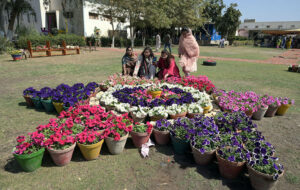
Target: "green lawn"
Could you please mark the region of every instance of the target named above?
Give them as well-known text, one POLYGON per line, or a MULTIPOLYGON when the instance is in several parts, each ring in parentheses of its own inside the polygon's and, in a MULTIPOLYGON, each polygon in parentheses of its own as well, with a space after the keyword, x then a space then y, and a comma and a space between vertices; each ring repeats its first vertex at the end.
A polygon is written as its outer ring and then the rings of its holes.
MULTIPOLYGON (((218 48, 218 46, 200 46, 200 56, 218 57, 231 58, 249 59, 258 60, 266 60, 273 57, 273 56, 277 56, 285 52, 286 50, 279 49, 273 48, 261 48, 257 47, 249 46, 231 47, 231 46, 224 48, 218 48)), ((172 53, 177 54, 178 52, 178 46, 173 46, 172 49, 172 53)), ((152 47, 153 50, 155 50, 155 47, 152 47)), ((137 49, 141 49, 143 48, 139 48, 137 49)))
MULTIPOLYGON (((190 154, 183 156, 174 155, 171 146, 162 147, 158 146, 151 148, 149 159, 142 159, 130 140, 126 145, 126 149, 122 155, 116 156, 109 155, 107 148, 104 146, 99 159, 87 163, 76 149, 71 163, 64 167, 57 167, 53 164, 49 155, 45 155, 42 167, 33 173, 24 173, 13 159, 11 152, 17 136, 31 132, 40 124, 44 124, 55 115, 26 108, 22 94, 23 89, 32 86, 38 89, 45 86, 54 87, 61 83, 72 84, 78 82, 86 83, 92 81, 100 82, 113 73, 121 71, 120 60, 123 53, 107 50, 90 53, 83 51, 81 55, 35 58, 13 63, 10 56, 0 56, 0 108, 0 141, 1 145, 0 150, 1 157, 0 162, 0 189, 130 189, 249 189, 249 179, 243 175, 236 180, 226 180, 221 177, 218 171, 217 164, 213 163, 208 166, 196 166, 190 154)), ((207 75, 217 87, 228 90, 232 89, 240 91, 252 90, 259 93, 266 93, 276 96, 286 96, 295 99, 296 103, 288 112, 286 116, 270 118, 265 118, 257 123, 264 136, 276 147, 276 153, 286 170, 285 176, 278 184, 278 189, 298 189, 300 182, 300 143, 299 139, 300 129, 300 97, 299 74, 287 72, 287 67, 283 65, 260 64, 228 61, 219 61, 216 67, 210 67, 202 66, 199 61, 197 74, 207 75)), ((267 49, 250 48, 245 52, 259 51, 263 54, 267 49)), ((236 54, 243 56, 239 47, 230 49, 236 54)), ((211 53, 215 48, 216 53, 221 50, 215 47, 208 47, 211 53)), ((200 51, 205 52, 204 48, 202 46, 200 51)), ((227 47, 224 51, 228 51, 227 47)))

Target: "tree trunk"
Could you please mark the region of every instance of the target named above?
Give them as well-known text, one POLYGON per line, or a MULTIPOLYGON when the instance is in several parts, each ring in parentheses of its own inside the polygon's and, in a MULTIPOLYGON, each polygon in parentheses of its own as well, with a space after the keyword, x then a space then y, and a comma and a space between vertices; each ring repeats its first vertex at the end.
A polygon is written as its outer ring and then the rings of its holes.
POLYGON ((11 41, 14 33, 14 26, 15 20, 17 16, 17 13, 13 11, 12 10, 10 17, 8 28, 7 38, 8 37, 11 41))
MULTIPOLYGON (((115 46, 114 45, 115 44, 115 35, 113 34, 113 36, 112 36, 112 44, 111 44, 111 48, 114 48, 115 46)), ((113 32, 114 33, 114 32, 113 32)))
POLYGON ((5 1, 4 1, 0 3, 0 19, 1 17, 0 22, 0 36, 2 35, 6 35, 5 21, 4 19, 5 11, 5 7, 7 2, 5 1))
POLYGON ((144 34, 142 35, 142 39, 143 47, 147 46, 146 45, 146 42, 145 44, 146 38, 144 34))
POLYGON ((134 30, 132 26, 130 26, 130 33, 131 43, 131 47, 134 47, 134 34, 133 30, 134 30))

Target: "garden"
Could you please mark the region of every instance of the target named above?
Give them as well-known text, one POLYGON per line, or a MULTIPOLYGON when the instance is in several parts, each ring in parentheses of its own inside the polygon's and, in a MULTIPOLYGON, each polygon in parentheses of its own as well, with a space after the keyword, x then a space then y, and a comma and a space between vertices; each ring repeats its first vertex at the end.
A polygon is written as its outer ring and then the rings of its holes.
MULTIPOLYGON (((68 59, 74 60, 70 57, 53 59, 63 59, 63 65, 49 58, 47 61, 53 61, 54 66, 50 66, 45 63, 37 63, 38 59, 31 62, 18 62, 19 65, 10 65, 3 60, 3 64, 15 69, 7 79, 2 78, 11 85, 17 84, 15 89, 3 83, 3 94, 12 93, 12 96, 2 96, 0 103, 7 106, 7 112, 1 111, 8 119, 2 119, 5 126, 0 134, 5 140, 1 152, 6 152, 1 178, 6 177, 0 184, 7 188, 17 188, 25 184, 25 189, 35 186, 50 188, 60 187, 54 181, 76 188, 92 188, 97 186, 101 189, 114 188, 121 189, 152 188, 156 189, 183 188, 195 188, 199 185, 213 189, 237 189, 242 187, 246 189, 265 189, 289 187, 296 187, 299 182, 297 172, 299 153, 296 148, 299 143, 297 139, 297 126, 299 110, 297 95, 299 91, 296 85, 291 89, 284 79, 269 81, 269 87, 259 88, 266 83, 255 84, 247 81, 255 76, 260 81, 265 78, 264 71, 282 72, 287 67, 276 65, 261 65, 262 73, 244 75, 241 81, 232 82, 244 72, 244 66, 248 64, 247 71, 254 69, 259 64, 245 63, 233 63, 223 62, 223 74, 215 74, 215 68, 205 68, 200 66, 201 73, 182 79, 170 78, 166 81, 137 79, 113 74, 118 64, 112 68, 110 63, 119 57, 108 52, 101 52, 102 66, 97 68, 97 61, 86 59, 83 54, 76 58, 79 64, 83 59, 84 66, 74 63, 68 66, 68 59), (41 64, 42 69, 38 71, 27 70, 22 74, 19 69, 35 67, 31 64, 41 64), (10 187, 10 181, 17 175, 25 183, 15 182, 10 187), (20 76, 13 75, 14 71, 20 74, 27 82, 20 82, 20 76), (61 69, 49 77, 49 71, 61 69), (235 75, 229 67, 237 68, 235 75), (64 68, 72 71, 64 72, 64 68), (48 179, 41 182, 42 177, 48 179), (59 78, 53 81, 53 76, 59 78)), ((283 74, 292 79, 291 73, 287 72, 283 74)))

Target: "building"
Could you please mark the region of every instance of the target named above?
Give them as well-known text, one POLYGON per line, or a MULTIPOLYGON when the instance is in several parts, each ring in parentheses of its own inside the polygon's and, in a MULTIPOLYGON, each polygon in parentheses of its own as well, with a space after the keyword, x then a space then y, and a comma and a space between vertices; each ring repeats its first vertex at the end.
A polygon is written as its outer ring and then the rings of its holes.
MULTIPOLYGON (((97 8, 99 7, 99 4, 93 4, 85 0, 81 3, 77 3, 69 1, 63 0, 50 0, 49 3, 45 3, 44 0, 28 0, 35 12, 35 16, 31 15, 25 15, 21 16, 20 21, 20 26, 23 26, 35 28, 39 32, 51 30, 52 28, 56 28, 59 30, 66 31, 69 33, 74 33, 80 35, 86 36, 90 36, 94 34, 95 27, 96 28, 100 29, 101 36, 108 36, 109 32, 112 28, 110 22, 102 16, 98 14, 97 8)), ((126 31, 129 35, 128 23, 114 23, 115 29, 122 31, 126 31)), ((6 15, 4 18, 5 19, 4 23, 6 30, 8 27, 8 19, 6 15)), ((17 24, 15 21, 15 28, 17 24)))
POLYGON ((272 34, 276 35, 291 34, 296 34, 300 33, 300 21, 292 21, 272 22, 256 22, 255 19, 245 19, 243 23, 240 24, 238 31, 238 36, 251 37, 255 36, 259 33, 272 34))

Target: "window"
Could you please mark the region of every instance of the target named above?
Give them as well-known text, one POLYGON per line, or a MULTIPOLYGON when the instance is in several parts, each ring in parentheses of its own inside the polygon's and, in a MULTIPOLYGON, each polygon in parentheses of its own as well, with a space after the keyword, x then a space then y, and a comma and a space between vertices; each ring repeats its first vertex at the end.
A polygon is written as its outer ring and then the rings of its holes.
POLYGON ((282 25, 278 25, 278 29, 282 29, 282 25))
POLYGON ((98 14, 89 12, 89 19, 99 19, 99 15, 98 14))
POLYGON ((267 28, 270 28, 270 25, 267 25, 267 28))
POLYGON ((244 26, 245 29, 249 28, 247 27, 249 26, 244 26))
POLYGON ((259 26, 255 26, 255 28, 259 28, 259 26))

